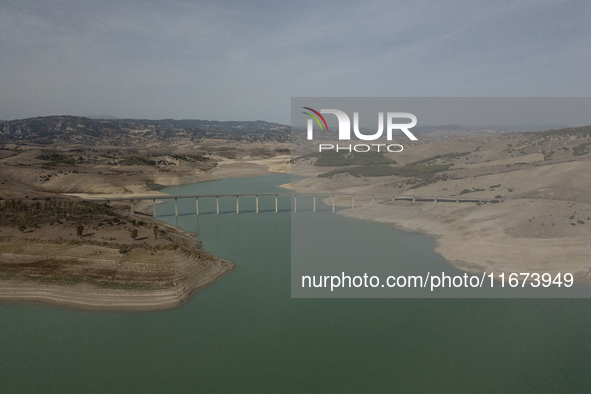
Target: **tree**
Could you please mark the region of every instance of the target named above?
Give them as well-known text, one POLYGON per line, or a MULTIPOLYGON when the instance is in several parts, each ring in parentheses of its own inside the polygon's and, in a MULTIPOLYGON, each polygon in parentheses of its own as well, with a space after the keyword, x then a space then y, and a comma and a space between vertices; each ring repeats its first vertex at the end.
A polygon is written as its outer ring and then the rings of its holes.
POLYGON ((80 222, 77 226, 76 230, 77 234, 78 237, 81 238, 83 234, 84 230, 84 227, 80 222))
POLYGON ((158 230, 158 226, 154 226, 153 229, 153 231, 155 239, 157 239, 157 236, 159 232, 158 230))
POLYGON ((138 230, 134 228, 130 232, 131 237, 135 240, 137 238, 138 234, 138 230))

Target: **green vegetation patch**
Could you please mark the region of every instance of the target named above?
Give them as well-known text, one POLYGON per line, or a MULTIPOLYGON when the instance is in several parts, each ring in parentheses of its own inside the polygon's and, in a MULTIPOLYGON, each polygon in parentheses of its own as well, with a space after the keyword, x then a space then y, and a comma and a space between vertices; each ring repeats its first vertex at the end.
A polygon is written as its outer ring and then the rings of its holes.
POLYGON ((475 189, 471 190, 467 189, 463 189, 459 194, 461 195, 469 193, 476 192, 485 191, 485 189, 475 189))
POLYGON ((124 166, 145 165, 152 165, 156 163, 154 162, 149 160, 148 158, 140 156, 129 156, 119 160, 117 164, 124 166))
POLYGON ((544 161, 550 160, 553 154, 554 155, 556 152, 552 150, 553 151, 551 151, 547 153, 545 151, 541 153, 545 154, 544 155, 544 161))
POLYGON ((201 162, 209 160, 205 157, 201 155, 181 154, 171 154, 170 156, 173 158, 184 161, 189 162, 201 162))
POLYGON ((448 158, 452 159, 454 158, 466 156, 472 152, 461 152, 459 153, 448 153, 443 155, 444 158, 448 158))
POLYGON ((547 131, 532 133, 537 137, 545 138, 547 140, 552 138, 556 138, 564 140, 570 139, 571 137, 575 137, 582 138, 591 137, 591 126, 585 126, 581 127, 574 127, 562 129, 547 130, 547 131))
POLYGON ((591 144, 591 143, 583 143, 585 144, 581 144, 575 147, 573 147, 573 156, 579 156, 587 154, 590 152, 590 148, 589 147, 591 144))
POLYGON ((385 157, 381 152, 347 152, 325 151, 326 152, 313 153, 301 156, 294 160, 295 162, 310 158, 318 158, 314 164, 316 166, 324 167, 343 166, 364 166, 381 165, 396 164, 396 161, 385 157))
POLYGON ((417 161, 413 162, 407 164, 407 166, 425 166, 432 165, 439 159, 453 159, 469 155, 472 152, 462 152, 458 153, 449 153, 442 155, 438 155, 417 161))
POLYGON ((406 165, 402 167, 380 166, 359 166, 335 170, 317 175, 321 178, 330 178, 337 174, 349 174, 356 177, 368 177, 391 176, 414 177, 427 175, 448 170, 450 165, 413 166, 406 165))
MULTIPOLYGON (((445 174, 429 174, 415 179, 418 183, 414 184, 413 186, 409 187, 409 191, 411 189, 418 189, 418 188, 426 186, 430 184, 442 181, 445 181, 450 178, 445 174)), ((412 184, 412 180, 406 183, 408 184, 412 184)))
POLYGON ((45 151, 40 155, 35 158, 42 160, 50 161, 50 165, 62 164, 75 165, 77 160, 71 156, 66 155, 59 153, 56 151, 45 151))
POLYGON ((42 202, 38 200, 36 201, 26 202, 23 200, 11 199, 0 202, 0 226, 8 226, 17 227, 21 232, 27 229, 36 228, 42 224, 47 224, 54 225, 60 224, 75 225, 81 223, 87 223, 97 221, 97 224, 110 225, 129 223, 135 226, 146 226, 145 221, 138 222, 119 213, 113 208, 105 204, 98 204, 89 202, 60 200, 51 201, 49 198, 42 202))

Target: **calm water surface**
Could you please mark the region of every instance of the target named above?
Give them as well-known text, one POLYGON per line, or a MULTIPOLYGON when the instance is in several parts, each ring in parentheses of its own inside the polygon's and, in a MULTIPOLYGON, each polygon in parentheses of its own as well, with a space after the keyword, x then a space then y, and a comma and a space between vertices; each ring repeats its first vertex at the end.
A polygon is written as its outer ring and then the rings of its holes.
MULTIPOLYGON (((260 200, 261 214, 254 214, 254 199, 241 198, 241 215, 235 215, 235 198, 222 199, 222 215, 215 215, 215 200, 200 200, 200 216, 180 215, 178 225, 197 233, 208 251, 237 263, 237 269, 219 282, 194 296, 191 302, 177 310, 143 313, 92 313, 22 305, 0 305, 0 393, 50 392, 61 393, 151 392, 226 393, 301 393, 480 392, 485 393, 514 392, 591 393, 591 304, 588 300, 356 299, 290 299, 290 222, 289 199, 280 200, 280 213, 274 214, 274 199, 260 200)), ((276 186, 290 181, 289 174, 233 179, 170 188, 164 191, 171 194, 204 194, 286 192, 276 186)), ((173 203, 158 205, 159 218, 175 224, 173 203)), ((412 240, 425 243, 422 253, 437 261, 442 258, 432 252, 433 241, 426 237, 412 240)), ((194 212, 194 200, 179 200, 179 212, 194 212)))

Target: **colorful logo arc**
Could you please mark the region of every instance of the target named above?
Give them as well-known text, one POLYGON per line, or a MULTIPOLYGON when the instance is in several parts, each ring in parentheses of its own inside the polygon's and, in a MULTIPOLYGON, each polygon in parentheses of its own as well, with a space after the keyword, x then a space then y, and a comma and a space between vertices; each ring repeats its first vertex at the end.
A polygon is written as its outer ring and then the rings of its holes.
MULTIPOLYGON (((327 124, 323 116, 317 111, 311 108, 307 107, 301 107, 303 108, 313 112, 315 114, 322 119, 323 122, 326 127, 326 130, 329 131, 328 128, 327 124)), ((322 131, 323 129, 322 124, 321 124, 319 119, 315 116, 312 114, 307 112, 303 112, 303 113, 312 117, 319 125, 321 129, 322 131)))

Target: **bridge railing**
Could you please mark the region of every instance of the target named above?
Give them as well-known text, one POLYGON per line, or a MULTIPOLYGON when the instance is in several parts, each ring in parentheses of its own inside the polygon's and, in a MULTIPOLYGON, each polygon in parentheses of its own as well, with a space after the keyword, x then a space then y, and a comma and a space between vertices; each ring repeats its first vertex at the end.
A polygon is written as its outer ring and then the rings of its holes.
POLYGON ((208 198, 216 198, 216 213, 220 215, 220 198, 236 197, 236 213, 240 214, 240 197, 255 197, 255 211, 259 214, 259 197, 275 197, 275 212, 278 213, 278 197, 293 197, 294 204, 293 205, 294 213, 297 212, 297 201, 298 197, 313 197, 313 212, 316 212, 316 198, 332 198, 332 212, 335 213, 335 207, 336 197, 351 197, 351 208, 355 210, 355 197, 371 197, 373 205, 375 202, 375 197, 381 198, 385 197, 394 201, 431 202, 454 202, 488 203, 492 201, 501 201, 498 199, 494 200, 490 199, 470 197, 448 196, 397 195, 385 194, 341 193, 328 194, 322 193, 312 194, 304 193, 263 193, 259 194, 227 194, 184 196, 152 196, 132 197, 96 198, 83 199, 89 201, 105 201, 109 203, 112 201, 130 201, 131 212, 135 214, 134 207, 134 201, 152 200, 153 204, 153 216, 156 217, 156 200, 167 200, 174 199, 175 207, 175 216, 178 216, 178 199, 184 199, 195 198, 196 215, 199 215, 199 199, 208 198))

